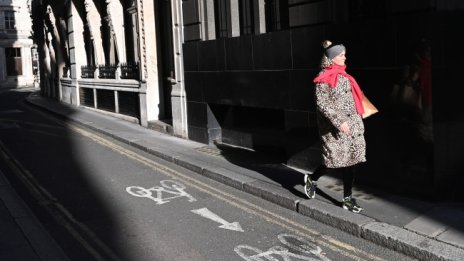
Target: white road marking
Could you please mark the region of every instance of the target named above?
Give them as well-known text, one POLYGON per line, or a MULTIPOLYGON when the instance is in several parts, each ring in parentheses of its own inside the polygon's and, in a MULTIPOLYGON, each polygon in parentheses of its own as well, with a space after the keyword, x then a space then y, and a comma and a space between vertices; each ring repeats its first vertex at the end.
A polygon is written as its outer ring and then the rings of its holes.
POLYGON ((152 187, 148 189, 138 186, 130 186, 125 189, 130 194, 137 197, 145 197, 154 201, 159 205, 164 204, 170 202, 170 200, 181 197, 187 197, 189 202, 197 201, 194 197, 184 191, 186 187, 178 181, 170 180, 164 180, 160 182, 161 186, 152 187), (164 194, 174 195, 169 197, 163 197, 164 194))
POLYGON ((205 184, 199 181, 195 177, 190 177, 159 163, 144 157, 131 150, 127 149, 112 142, 103 135, 97 135, 75 124, 64 122, 38 110, 34 110, 39 114, 58 123, 62 126, 93 140, 99 144, 113 150, 145 165, 158 170, 161 173, 172 178, 180 178, 187 182, 192 187, 200 191, 204 192, 233 206, 246 212, 254 215, 295 233, 304 238, 313 238, 313 236, 318 236, 316 242, 334 251, 354 260, 370 260, 387 261, 381 257, 369 253, 361 250, 356 247, 315 231, 303 224, 295 222, 245 200, 205 184))
POLYGON ((300 237, 289 234, 280 234, 278 237, 281 243, 287 247, 275 246, 264 252, 257 248, 246 245, 240 245, 235 247, 234 250, 240 257, 247 261, 257 261, 266 260, 275 261, 282 260, 275 257, 279 256, 286 261, 298 260, 315 261, 331 261, 324 254, 321 248, 313 243, 314 239, 310 242, 300 237))
POLYGON ((190 211, 201 216, 221 224, 220 228, 236 231, 240 232, 244 232, 244 231, 241 226, 238 222, 234 222, 230 223, 208 209, 206 208, 200 208, 202 209, 192 210, 190 211))

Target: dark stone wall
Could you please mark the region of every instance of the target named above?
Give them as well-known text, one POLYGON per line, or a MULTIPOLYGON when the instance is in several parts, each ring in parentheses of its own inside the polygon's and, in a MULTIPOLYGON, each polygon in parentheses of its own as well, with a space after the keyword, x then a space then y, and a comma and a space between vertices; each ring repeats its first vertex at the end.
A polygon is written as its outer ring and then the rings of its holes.
POLYGON ((318 138, 315 119, 312 80, 318 71, 321 54, 320 42, 325 39, 343 43, 347 48, 347 71, 356 78, 364 92, 379 109, 380 113, 365 121, 369 163, 361 168, 359 178, 361 182, 416 195, 430 195, 439 190, 453 197, 457 196, 458 187, 453 185, 457 180, 462 181, 462 153, 454 153, 464 145, 461 135, 464 128, 462 112, 455 107, 462 97, 453 94, 460 84, 458 80, 460 59, 454 55, 464 56, 455 49, 464 15, 462 10, 433 10, 427 5, 419 10, 400 5, 394 0, 390 6, 391 14, 380 17, 361 18, 343 22, 319 24, 263 34, 204 41, 192 41, 184 44, 184 59, 188 108, 189 138, 201 142, 210 143, 214 140, 255 149, 275 150, 283 152, 289 164, 310 169, 318 163, 317 148, 318 138), (432 50, 433 107, 433 142, 421 140, 414 124, 395 113, 391 99, 393 88, 401 79, 405 66, 411 63, 415 47, 421 39, 429 39, 432 50), (401 180, 404 185, 395 189, 391 180, 401 180))

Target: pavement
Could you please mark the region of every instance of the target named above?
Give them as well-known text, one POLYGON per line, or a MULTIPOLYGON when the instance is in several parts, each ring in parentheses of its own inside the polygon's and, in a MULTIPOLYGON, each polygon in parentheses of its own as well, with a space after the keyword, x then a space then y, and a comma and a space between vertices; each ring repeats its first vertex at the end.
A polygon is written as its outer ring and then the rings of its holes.
MULTIPOLYGON (((235 188, 254 195, 324 223, 338 228, 356 236, 421 260, 464 260, 464 202, 436 202, 405 197, 367 187, 354 187, 354 195, 365 210, 359 214, 352 213, 341 208, 342 183, 337 177, 325 176, 319 179, 316 199, 308 200, 303 191, 303 177, 306 171, 286 166, 275 155, 259 153, 254 151, 222 144, 208 145, 181 138, 143 127, 105 112, 82 107, 74 107, 33 93, 26 100, 28 104, 75 124, 86 127, 190 170, 235 188)), ((0 219, 10 223, 7 233, 16 233, 19 242, 17 246, 18 251, 23 248, 33 252, 39 259, 23 259, 27 260, 67 260, 53 240, 32 240, 49 236, 18 197, 0 172, 0 219), (41 253, 59 255, 64 259, 42 258, 41 253), (50 252, 43 250, 43 242, 47 242, 50 252), (25 219, 30 226, 23 225, 25 219)), ((13 260, 2 258, 11 237, 4 238, 4 225, 0 229, 0 260, 13 260)))

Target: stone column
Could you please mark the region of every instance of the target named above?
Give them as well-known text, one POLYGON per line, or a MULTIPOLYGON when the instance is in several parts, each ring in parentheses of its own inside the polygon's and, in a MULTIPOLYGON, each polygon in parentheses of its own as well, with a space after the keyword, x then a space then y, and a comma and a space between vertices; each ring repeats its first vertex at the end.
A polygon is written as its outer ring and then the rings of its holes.
MULTIPOLYGON (((5 49, 2 47, 0 47, 0 82, 3 83, 5 81, 6 77, 6 64, 5 49)), ((1 86, 3 84, 0 84, 0 88, 1 86)))
POLYGON ((137 6, 138 40, 138 50, 140 50, 140 64, 139 69, 141 73, 140 103, 141 125, 147 127, 149 121, 159 120, 158 119, 160 111, 159 110, 160 97, 158 75, 157 53, 156 36, 155 19, 154 4, 152 0, 138 0, 137 6))
POLYGON ((254 14, 253 14, 255 19, 254 24, 255 22, 255 34, 261 34, 266 33, 266 29, 265 12, 265 5, 264 0, 253 0, 253 6, 254 14))
POLYGON ((101 18, 99 13, 93 1, 91 0, 85 0, 84 2, 88 26, 90 30, 91 37, 93 40, 95 56, 95 61, 97 65, 104 64, 105 62, 105 58, 103 50, 103 45, 100 32, 101 24, 101 18))
POLYGON ((124 11, 120 1, 112 0, 106 0, 107 6, 107 14, 108 12, 110 26, 114 35, 116 44, 116 51, 120 62, 126 62, 126 52, 125 41, 124 18, 124 11))
POLYGON ((62 48, 61 47, 62 43, 57 29, 56 22, 56 17, 52 9, 49 5, 47 8, 48 19, 48 23, 50 26, 48 29, 50 37, 50 44, 49 48, 50 48, 54 63, 52 75, 54 75, 53 83, 55 92, 54 95, 61 101, 63 97, 62 94, 62 88, 60 80, 63 74, 63 67, 65 66, 65 62, 63 58, 62 48))
POLYGON ((85 65, 87 64, 85 47, 84 38, 84 23, 80 17, 75 5, 73 1, 69 1, 68 13, 67 17, 68 27, 69 51, 70 59, 70 77, 75 87, 71 94, 71 104, 75 104, 77 107, 80 103, 79 92, 79 88, 77 79, 81 78, 81 66, 85 65))
POLYGON ((214 10, 214 0, 200 0, 200 13, 202 28, 202 36, 201 34, 202 40, 211 40, 216 39, 215 19, 214 10))
POLYGON ((175 82, 172 86, 171 99, 172 106, 173 128, 174 135, 185 138, 189 137, 188 136, 187 113, 187 102, 185 88, 184 76, 183 53, 182 45, 184 41, 183 38, 183 25, 182 4, 182 0, 174 0, 172 3, 172 9, 173 41, 175 72, 176 77, 175 82))
POLYGON ((230 22, 231 28, 230 36, 233 37, 241 36, 240 35, 240 28, 239 9, 239 5, 238 0, 229 0, 230 8, 230 17, 228 17, 230 22))

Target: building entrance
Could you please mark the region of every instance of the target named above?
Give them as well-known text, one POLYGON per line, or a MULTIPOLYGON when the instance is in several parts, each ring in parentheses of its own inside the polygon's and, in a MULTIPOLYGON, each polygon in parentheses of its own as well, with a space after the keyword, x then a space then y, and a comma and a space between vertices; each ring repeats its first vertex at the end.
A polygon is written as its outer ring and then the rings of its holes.
POLYGON ((175 73, 172 26, 171 0, 160 0, 155 2, 156 23, 158 54, 158 71, 160 90, 160 120, 172 124, 172 107, 171 98, 172 86, 175 82, 176 77, 175 73))

